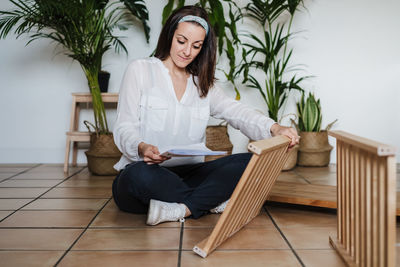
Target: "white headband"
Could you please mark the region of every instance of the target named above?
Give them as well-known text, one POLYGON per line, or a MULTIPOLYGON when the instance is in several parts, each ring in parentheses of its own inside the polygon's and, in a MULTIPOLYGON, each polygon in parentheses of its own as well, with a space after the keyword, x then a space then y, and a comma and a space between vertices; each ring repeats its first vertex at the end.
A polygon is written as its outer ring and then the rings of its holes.
POLYGON ((184 22, 187 21, 193 21, 199 23, 205 30, 207 35, 209 30, 207 22, 202 18, 197 16, 189 15, 188 15, 181 18, 178 23, 184 22))

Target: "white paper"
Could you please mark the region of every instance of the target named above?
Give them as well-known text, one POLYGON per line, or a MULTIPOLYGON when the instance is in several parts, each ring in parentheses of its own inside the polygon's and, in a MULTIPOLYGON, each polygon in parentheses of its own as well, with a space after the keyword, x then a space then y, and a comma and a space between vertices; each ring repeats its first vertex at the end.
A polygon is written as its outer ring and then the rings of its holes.
POLYGON ((180 146, 170 147, 160 148, 160 154, 164 156, 171 157, 188 157, 197 156, 218 155, 225 155, 228 153, 225 151, 213 151, 209 149, 202 143, 201 143, 189 145, 184 146, 180 146))

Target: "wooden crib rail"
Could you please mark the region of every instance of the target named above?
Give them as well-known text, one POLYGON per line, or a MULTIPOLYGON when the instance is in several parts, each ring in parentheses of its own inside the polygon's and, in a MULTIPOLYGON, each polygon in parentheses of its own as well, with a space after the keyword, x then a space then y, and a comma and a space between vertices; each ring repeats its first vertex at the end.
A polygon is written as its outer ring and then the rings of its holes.
POLYGON ((288 156, 287 150, 290 140, 284 136, 277 136, 272 138, 251 143, 247 148, 254 153, 232 195, 228 204, 209 237, 197 244, 193 249, 194 252, 205 258, 222 243, 237 232, 254 218, 258 215, 272 187, 281 171, 288 156))
POLYGON ((395 148, 381 143, 340 131, 333 131, 328 133, 337 139, 337 216, 338 220, 337 231, 337 238, 330 237, 330 242, 348 266, 395 266, 396 218, 396 171, 395 148))

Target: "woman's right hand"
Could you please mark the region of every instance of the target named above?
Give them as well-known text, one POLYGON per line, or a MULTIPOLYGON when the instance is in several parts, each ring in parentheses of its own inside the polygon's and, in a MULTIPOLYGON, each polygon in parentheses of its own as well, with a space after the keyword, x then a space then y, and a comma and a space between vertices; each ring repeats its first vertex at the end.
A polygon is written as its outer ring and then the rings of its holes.
POLYGON ((141 142, 138 147, 139 153, 139 155, 143 157, 145 162, 150 165, 153 164, 158 164, 163 162, 166 160, 170 159, 170 157, 167 157, 160 155, 160 153, 157 147, 153 145, 144 143, 145 142, 141 142))

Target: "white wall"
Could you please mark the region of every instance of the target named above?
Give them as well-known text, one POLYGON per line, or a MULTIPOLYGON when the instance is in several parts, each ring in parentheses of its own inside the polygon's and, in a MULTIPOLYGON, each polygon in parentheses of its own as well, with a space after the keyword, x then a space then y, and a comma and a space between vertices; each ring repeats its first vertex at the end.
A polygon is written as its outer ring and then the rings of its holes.
MULTIPOLYGON (((346 131, 392 145, 400 148, 400 57, 400 21, 396 13, 400 8, 400 2, 396 0, 373 1, 369 0, 322 0, 306 1, 307 11, 299 12, 293 23, 293 30, 303 30, 292 44, 294 49, 293 62, 307 65, 305 74, 316 76, 304 83, 305 88, 314 91, 321 100, 323 111, 323 126, 337 118, 339 121, 334 128, 346 131)), ((54 50, 54 46, 46 40, 38 40, 25 48, 26 38, 22 37, 17 40, 11 35, 6 39, 0 41, 0 163, 63 163, 65 144, 65 133, 68 129, 71 100, 70 96, 71 92, 88 92, 86 81, 79 64, 62 55, 56 55, 61 50, 54 50)), ((160 29, 162 7, 166 1, 154 1, 146 0, 150 15, 151 38, 150 44, 146 44, 142 32, 136 28, 122 34, 128 37, 124 39, 129 51, 129 56, 108 53, 104 60, 104 68, 112 73, 110 84, 110 92, 117 92, 124 69, 130 60, 149 55, 155 47, 160 29)), ((267 109, 256 91, 242 86, 242 101, 264 111, 267 109)), ((229 129, 236 152, 245 150, 246 139, 236 131, 229 129)), ((222 81, 221 85, 226 88, 227 95, 235 96, 230 86, 222 81)), ((286 114, 294 111, 294 98, 287 105, 286 114)), ((0 1, 0 9, 5 10, 11 7, 8 1, 0 1)), ((91 119, 91 112, 83 112, 83 118, 91 119)), ((111 126, 115 117, 115 112, 111 112, 109 119, 111 126)), ((85 162, 84 156, 80 153, 79 162, 85 162)), ((400 162, 399 152, 396 160, 400 162)))

